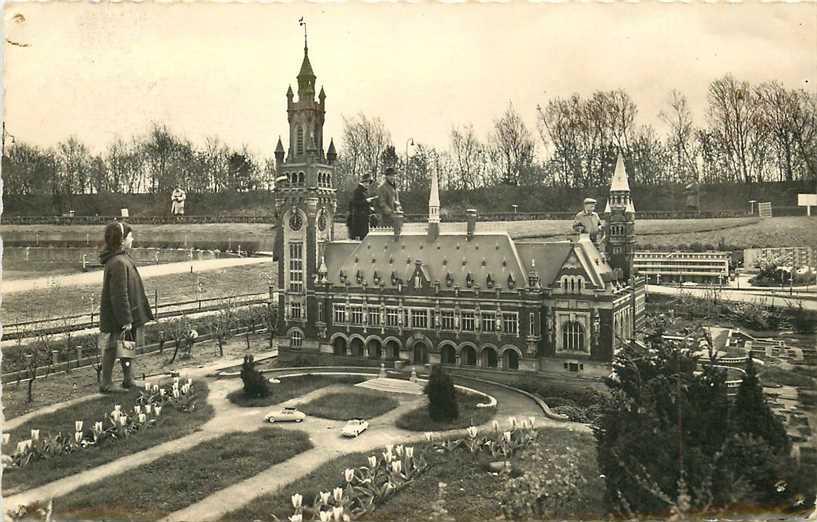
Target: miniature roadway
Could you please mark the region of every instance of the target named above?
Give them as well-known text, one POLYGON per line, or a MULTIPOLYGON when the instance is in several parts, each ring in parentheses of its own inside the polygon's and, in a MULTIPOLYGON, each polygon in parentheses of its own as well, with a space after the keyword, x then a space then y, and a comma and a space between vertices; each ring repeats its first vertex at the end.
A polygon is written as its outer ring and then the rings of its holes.
MULTIPOLYGON (((195 260, 138 267, 142 279, 186 272, 203 272, 239 266, 245 266, 272 262, 270 257, 250 257, 248 258, 231 258, 207 260, 195 260)), ((7 281, 2 281, 0 288, 4 295, 47 288, 50 281, 57 279, 61 286, 101 285, 103 274, 99 271, 92 271, 79 274, 50 277, 45 277, 7 281)))
MULTIPOLYGON (((725 301, 754 303, 761 302, 771 306, 785 307, 790 303, 794 305, 802 304, 803 308, 807 310, 817 311, 817 302, 813 299, 802 298, 796 294, 792 295, 781 292, 775 295, 752 293, 739 290, 730 290, 725 288, 718 290, 718 298, 725 301)), ((712 294, 710 289, 705 288, 685 287, 671 287, 656 285, 647 285, 647 294, 672 295, 679 295, 683 294, 701 298, 711 298, 712 294)))
MULTIPOLYGON (((164 518, 165 522, 193 522, 218 520, 227 513, 239 509, 260 496, 271 493, 304 476, 327 462, 345 454, 368 451, 391 444, 404 444, 425 441, 424 433, 408 431, 397 428, 393 422, 402 414, 424 404, 424 396, 397 394, 400 404, 396 409, 369 420, 369 429, 355 439, 346 439, 340 435, 345 422, 309 417, 303 423, 264 423, 264 416, 273 409, 302 404, 339 389, 348 390, 348 386, 332 385, 276 405, 264 407, 241 407, 230 403, 226 396, 243 385, 240 379, 210 379, 208 401, 214 410, 214 417, 195 432, 76 474, 5 498, 4 503, 6 511, 37 501, 55 500, 82 487, 187 449, 230 432, 252 432, 271 425, 281 428, 307 432, 313 447, 250 478, 240 481, 164 518)), ((535 417, 536 426, 575 431, 590 431, 590 427, 578 423, 557 421, 546 418, 541 409, 533 400, 500 387, 481 383, 478 389, 495 397, 498 401, 496 418, 504 428, 508 417, 535 417)), ((241 365, 242 358, 229 361, 219 361, 204 367, 182 370, 182 378, 202 379, 219 369, 241 365)), ((9 427, 14 427, 38 415, 64 408, 82 401, 75 400, 39 410, 7 423, 9 427)), ((465 429, 442 432, 448 435, 464 435, 465 429)), ((101 395, 94 394, 82 399, 88 400, 101 395)), ((478 427, 484 429, 490 427, 490 422, 478 427)), ((258 353, 258 358, 274 353, 258 353)))

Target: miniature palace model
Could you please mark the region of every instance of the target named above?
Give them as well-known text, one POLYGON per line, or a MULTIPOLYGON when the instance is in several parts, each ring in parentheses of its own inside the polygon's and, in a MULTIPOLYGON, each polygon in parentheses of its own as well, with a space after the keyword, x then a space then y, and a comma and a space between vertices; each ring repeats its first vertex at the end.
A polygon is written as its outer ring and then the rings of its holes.
POLYGON ((580 373, 592 376, 608 375, 614 353, 623 342, 631 338, 645 315, 645 280, 631 274, 635 247, 634 210, 623 161, 619 156, 605 214, 608 236, 603 254, 587 234, 578 234, 574 240, 529 242, 514 241, 505 230, 480 230, 475 210, 469 210, 465 231, 453 232, 440 230, 438 180, 432 177, 427 231, 402 231, 402 216, 396 215, 394 228, 372 230, 363 240, 334 240, 336 193, 333 182, 336 151, 332 141, 324 154, 323 129, 327 97, 322 87, 315 101, 315 77, 305 45, 296 101, 290 86, 286 94, 290 145, 285 159, 280 137, 274 154, 279 175, 288 179, 275 189, 279 297, 277 339, 281 358, 293 358, 302 353, 320 354, 341 364, 360 365, 367 359, 379 362, 401 360, 411 364, 439 363, 456 367, 498 371, 580 373))

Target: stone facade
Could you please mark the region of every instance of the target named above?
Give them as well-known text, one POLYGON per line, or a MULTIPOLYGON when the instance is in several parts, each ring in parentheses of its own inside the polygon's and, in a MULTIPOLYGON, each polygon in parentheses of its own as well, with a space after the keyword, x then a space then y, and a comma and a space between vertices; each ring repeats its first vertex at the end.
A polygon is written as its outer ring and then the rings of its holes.
POLYGON ((328 359, 349 358, 349 363, 400 360, 413 364, 440 363, 453 366, 494 371, 545 372, 606 376, 614 353, 624 340, 633 338, 644 313, 644 280, 630 277, 634 247, 634 212, 627 187, 611 186, 611 223, 624 224, 623 233, 611 235, 611 245, 623 247, 622 253, 602 254, 585 233, 569 241, 541 242, 515 241, 503 230, 481 230, 471 210, 465 232, 451 232, 440 229, 438 182, 432 179, 429 203, 429 226, 426 232, 405 232, 399 227, 372 230, 362 241, 334 240, 335 190, 332 185, 334 146, 325 156, 321 148, 326 95, 314 102, 314 77, 306 52, 299 77, 299 101, 294 103, 291 88, 287 95, 290 130, 289 153, 284 161, 282 143, 276 150, 280 174, 288 179, 276 193, 280 293, 278 344, 282 358, 305 354, 324 354, 328 359), (298 126, 315 133, 302 151, 298 126))

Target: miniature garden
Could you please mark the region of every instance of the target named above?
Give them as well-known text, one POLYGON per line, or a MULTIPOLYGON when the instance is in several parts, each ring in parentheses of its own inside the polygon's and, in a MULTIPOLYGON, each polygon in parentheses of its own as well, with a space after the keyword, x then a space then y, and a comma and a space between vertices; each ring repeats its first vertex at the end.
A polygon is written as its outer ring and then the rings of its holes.
MULTIPOLYGON (((606 382, 553 381, 530 376, 517 382, 518 388, 536 396, 572 422, 545 419, 537 405, 520 394, 467 382, 439 365, 420 377, 391 371, 387 378, 417 389, 417 395, 387 392, 367 386, 386 375, 383 368, 357 374, 278 366, 267 327, 274 323, 267 307, 236 308, 227 303, 205 317, 172 319, 151 332, 151 346, 134 361, 147 386, 111 396, 94 395, 98 374, 91 341, 81 359, 92 364, 63 367, 46 364, 31 371, 32 347, 41 355, 50 353, 38 344, 22 347, 9 368, 24 369, 3 387, 7 422, 3 439, 3 490, 11 518, 47 517, 50 509, 60 519, 193 520, 447 520, 604 518, 649 513, 662 516, 730 512, 746 508, 803 514, 814 503, 814 474, 817 464, 805 450, 792 457, 794 447, 807 447, 812 436, 807 418, 777 409, 778 398, 770 389, 817 391, 817 382, 806 357, 793 358, 791 348, 771 350, 744 322, 776 316, 774 311, 694 302, 683 296, 680 303, 651 302, 644 346, 632 344, 621 351, 606 382), (728 372, 696 351, 701 345, 730 357, 748 353, 753 355, 728 372), (367 430, 345 437, 345 423, 370 420, 367 430), (718 320, 734 329, 699 328, 718 320), (283 421, 293 411, 303 416, 291 424, 283 421), (484 393, 498 400, 492 406, 484 393), (686 429, 676 430, 680 417, 686 429)), ((812 337, 782 313, 774 327, 790 329, 786 342, 793 346, 812 337)), ((817 409, 804 403, 803 412, 817 409)))

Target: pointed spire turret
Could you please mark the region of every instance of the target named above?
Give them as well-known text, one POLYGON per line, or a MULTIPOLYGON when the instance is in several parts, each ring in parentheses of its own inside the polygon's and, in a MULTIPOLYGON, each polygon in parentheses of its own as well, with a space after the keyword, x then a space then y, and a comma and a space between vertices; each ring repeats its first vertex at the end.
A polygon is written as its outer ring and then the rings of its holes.
POLYGON ((610 190, 620 192, 630 192, 623 156, 619 151, 615 172, 612 179, 610 190))
POLYGON ((337 158, 337 153, 334 144, 333 139, 334 138, 330 139, 330 144, 326 156, 328 161, 330 165, 333 165, 335 161, 337 158))
POLYGON ((299 102, 306 100, 310 101, 314 100, 315 88, 315 83, 316 77, 313 71, 308 55, 308 50, 305 40, 304 56, 299 74, 297 75, 298 85, 298 90, 299 102))
POLYGON ((323 86, 322 86, 318 96, 321 103, 322 105, 326 97, 326 94, 323 86))
POLYGON ((440 203, 438 183, 438 175, 436 169, 432 173, 431 187, 429 197, 428 224, 428 235, 430 240, 436 240, 439 236, 439 229, 440 217, 439 213, 440 207, 440 203))
POLYGON ((289 85, 287 90, 286 97, 291 101, 294 96, 293 89, 292 91, 291 85, 289 85))
POLYGON ((282 142, 280 135, 277 143, 274 154, 276 163, 276 169, 280 169, 280 167, 283 163, 285 154, 285 151, 282 142))

